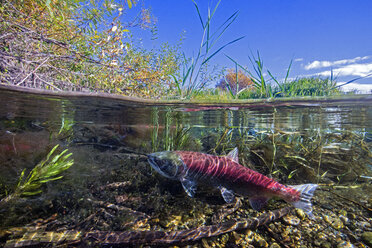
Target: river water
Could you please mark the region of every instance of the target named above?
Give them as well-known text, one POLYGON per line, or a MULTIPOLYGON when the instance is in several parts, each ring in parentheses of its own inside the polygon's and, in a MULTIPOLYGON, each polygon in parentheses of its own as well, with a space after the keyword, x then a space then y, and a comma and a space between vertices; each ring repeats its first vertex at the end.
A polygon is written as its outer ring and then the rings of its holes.
MULTIPOLYGON (((77 96, 37 94, 1 89, 0 94, 0 226, 0 243, 8 247, 34 245, 107 246, 121 244, 92 240, 61 237, 61 232, 70 231, 85 233, 97 231, 113 232, 170 231, 186 230, 254 217, 271 210, 289 205, 281 200, 273 200, 260 212, 252 210, 247 199, 242 198, 240 207, 236 209, 225 203, 218 190, 208 185, 200 185, 194 198, 190 198, 184 191, 180 183, 166 178, 154 171, 147 161, 146 154, 161 151, 185 150, 224 156, 236 147, 239 151, 239 163, 287 185, 314 183, 319 185, 313 200, 315 219, 310 219, 298 210, 265 226, 252 230, 234 230, 189 242, 176 241, 177 246, 221 247, 367 247, 371 226, 372 192, 371 188, 372 176, 371 148, 372 144, 372 96, 345 97, 334 99, 308 99, 292 101, 261 101, 246 103, 207 105, 134 101, 93 96, 77 96), (59 145, 52 157, 67 149, 73 160, 73 166, 54 176, 62 178, 40 182, 36 194, 28 194, 29 189, 19 189, 26 183, 33 168, 42 161, 55 145, 59 145), (215 216, 220 212, 231 213, 222 215, 215 216), (54 234, 59 240, 51 238, 54 234)), ((142 243, 155 247, 159 244, 146 238, 142 243)), ((138 242, 130 245, 142 245, 138 242)))

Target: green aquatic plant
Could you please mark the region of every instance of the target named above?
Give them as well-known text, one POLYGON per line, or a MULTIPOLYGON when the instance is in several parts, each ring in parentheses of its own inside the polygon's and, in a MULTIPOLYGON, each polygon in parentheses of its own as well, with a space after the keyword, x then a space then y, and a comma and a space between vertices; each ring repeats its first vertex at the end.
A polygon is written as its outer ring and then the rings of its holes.
MULTIPOLYGON (((257 50, 257 58, 253 55, 248 57, 250 61, 254 71, 255 71, 256 75, 252 73, 245 67, 238 63, 237 61, 230 57, 226 55, 226 57, 230 59, 234 64, 238 66, 248 74, 253 82, 253 88, 255 93, 257 94, 258 98, 264 98, 273 97, 273 90, 271 85, 265 77, 264 72, 265 74, 263 61, 260 56, 260 54, 257 50)), ((289 66, 288 71, 291 70, 289 66)), ((269 74, 271 75, 270 71, 269 74)))
POLYGON ((310 78, 300 78, 289 82, 285 82, 280 85, 280 89, 277 88, 275 94, 278 96, 288 97, 301 96, 326 96, 335 95, 340 93, 339 89, 335 87, 337 82, 332 78, 316 78, 312 77, 310 78))
POLYGON ((285 97, 321 96, 330 96, 340 94, 340 87, 351 83, 357 80, 372 76, 371 74, 353 79, 345 83, 337 85, 337 83, 333 75, 333 71, 330 72, 331 76, 327 78, 313 77, 298 78, 294 80, 289 81, 289 74, 293 63, 292 59, 286 71, 286 75, 281 83, 269 70, 264 68, 264 64, 259 52, 257 50, 257 57, 252 54, 249 58, 253 69, 255 73, 255 75, 248 70, 248 68, 244 67, 232 58, 226 55, 234 64, 249 74, 253 82, 253 89, 243 89, 236 97, 240 99, 260 98, 285 97), (268 80, 263 74, 267 72, 270 77, 268 80))
POLYGON ((228 18, 217 28, 215 32, 211 32, 211 25, 212 19, 221 1, 220 0, 216 5, 212 11, 208 8, 208 15, 205 21, 201 15, 197 2, 193 1, 201 23, 203 31, 203 33, 198 51, 195 57, 188 59, 184 56, 183 70, 182 75, 180 78, 173 76, 178 92, 181 97, 190 98, 194 94, 199 92, 205 87, 209 80, 210 74, 207 69, 209 61, 222 50, 226 47, 240 40, 245 37, 240 37, 227 43, 226 43, 217 49, 214 48, 216 44, 224 33, 235 20, 237 18, 238 12, 234 13, 228 18))
POLYGON ((190 133, 191 127, 185 127, 182 123, 183 115, 175 112, 170 108, 165 111, 165 115, 160 115, 159 111, 156 109, 152 111, 152 119, 151 142, 152 152, 161 151, 168 151, 188 149, 191 147, 195 148, 201 145, 198 139, 192 137, 190 133))
MULTIPOLYGON (((345 130, 341 132, 331 132, 328 130, 309 130, 305 132, 282 130, 274 121, 273 128, 257 130, 251 130, 248 123, 238 124, 227 123, 227 125, 216 130, 211 131, 215 136, 214 140, 210 139, 211 144, 210 149, 206 152, 221 155, 226 154, 236 146, 239 150, 239 159, 240 163, 265 175, 274 176, 283 182, 291 183, 306 180, 320 183, 337 184, 348 182, 353 182, 370 175, 366 166, 371 153, 371 144, 365 142, 363 134, 358 133, 345 130)), ((283 118, 276 113, 274 113, 274 118, 283 118)), ((241 116, 243 122, 245 117, 241 116)), ((204 143, 202 147, 207 147, 204 143)))
POLYGON ((66 149, 53 157, 52 156, 59 145, 55 145, 52 149, 48 154, 45 159, 38 163, 30 172, 27 177, 25 177, 26 169, 23 170, 20 176, 17 184, 15 188, 12 193, 5 198, 0 201, 1 202, 8 202, 11 200, 16 199, 20 197, 24 197, 36 195, 41 193, 42 191, 40 188, 42 185, 48 182, 60 179, 63 177, 61 173, 71 167, 74 163, 73 159, 70 159, 72 153, 67 154, 68 150, 66 149))

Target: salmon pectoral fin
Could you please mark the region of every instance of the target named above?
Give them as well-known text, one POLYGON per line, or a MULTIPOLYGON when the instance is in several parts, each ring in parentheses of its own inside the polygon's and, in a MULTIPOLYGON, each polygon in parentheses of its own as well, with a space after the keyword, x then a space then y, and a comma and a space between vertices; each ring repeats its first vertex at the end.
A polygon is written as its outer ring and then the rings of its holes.
POLYGON ((255 210, 259 210, 263 208, 267 203, 269 199, 266 197, 253 197, 255 198, 250 198, 249 200, 251 207, 255 210))
POLYGON ((231 190, 229 190, 222 186, 217 187, 220 189, 221 193, 222 196, 227 203, 230 203, 234 201, 235 197, 235 195, 233 191, 231 190))
POLYGON ((190 197, 194 197, 197 187, 197 183, 195 181, 185 178, 181 178, 180 180, 183 187, 186 192, 190 197))

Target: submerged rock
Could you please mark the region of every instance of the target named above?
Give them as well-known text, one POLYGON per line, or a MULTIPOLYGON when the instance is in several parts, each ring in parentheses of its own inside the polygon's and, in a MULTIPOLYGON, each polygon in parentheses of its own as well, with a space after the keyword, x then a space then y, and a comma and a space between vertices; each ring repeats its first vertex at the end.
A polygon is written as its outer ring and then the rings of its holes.
POLYGON ((355 246, 349 242, 347 241, 342 241, 337 244, 337 248, 354 248, 355 246))
POLYGON ((300 219, 292 215, 286 215, 288 216, 284 216, 283 219, 284 223, 287 223, 285 224, 295 226, 299 225, 300 221, 300 219))
POLYGON ((332 217, 327 215, 324 215, 324 220, 329 224, 335 229, 338 230, 344 227, 343 222, 339 219, 341 218, 336 217, 332 217))

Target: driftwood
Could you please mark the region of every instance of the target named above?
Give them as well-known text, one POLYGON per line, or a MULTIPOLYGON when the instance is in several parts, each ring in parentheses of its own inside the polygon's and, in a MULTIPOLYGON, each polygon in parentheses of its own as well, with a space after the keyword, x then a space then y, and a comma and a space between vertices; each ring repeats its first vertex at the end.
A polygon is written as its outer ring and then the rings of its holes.
POLYGON ((37 231, 24 233, 22 238, 13 240, 8 240, 4 247, 24 247, 31 246, 71 244, 75 245, 84 244, 99 246, 114 245, 114 246, 147 244, 152 245, 164 245, 197 241, 203 238, 213 237, 237 230, 246 229, 253 229, 276 220, 288 214, 294 208, 290 206, 262 214, 257 217, 237 221, 233 220, 218 224, 183 230, 166 232, 164 231, 124 231, 120 232, 98 231, 90 231, 86 232, 82 231, 70 230, 62 232, 47 232, 37 231))

